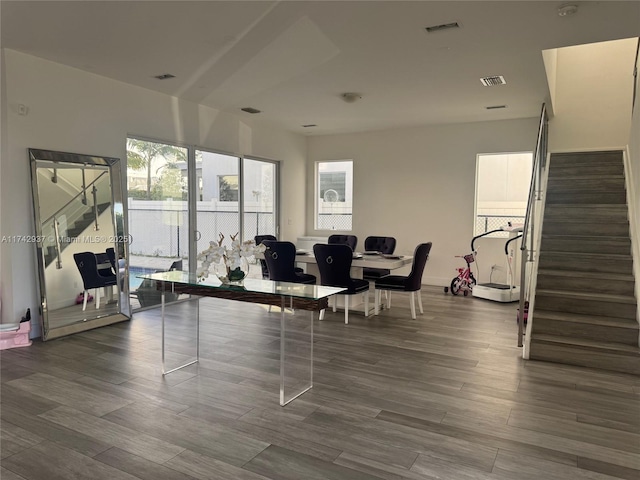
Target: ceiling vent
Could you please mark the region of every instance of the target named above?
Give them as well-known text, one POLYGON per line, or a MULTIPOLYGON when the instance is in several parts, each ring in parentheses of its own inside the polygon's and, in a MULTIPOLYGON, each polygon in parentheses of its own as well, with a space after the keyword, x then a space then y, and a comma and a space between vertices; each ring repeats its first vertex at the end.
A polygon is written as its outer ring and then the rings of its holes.
POLYGON ((252 107, 243 107, 245 108, 241 108, 241 110, 248 113, 253 114, 261 113, 261 111, 252 107))
POLYGON ((425 30, 429 33, 430 33, 451 29, 460 28, 460 26, 458 22, 453 22, 451 23, 443 24, 427 27, 425 27, 425 30))
POLYGON ((159 75, 153 77, 160 80, 163 80, 170 79, 175 77, 176 76, 168 73, 167 73, 159 75))
POLYGON ((500 85, 504 85, 507 83, 506 82, 503 76, 489 76, 491 77, 486 77, 480 78, 482 85, 487 87, 500 85))
POLYGON ((490 106, 484 107, 488 110, 499 109, 504 109, 508 107, 505 105, 493 105, 495 106, 490 106))

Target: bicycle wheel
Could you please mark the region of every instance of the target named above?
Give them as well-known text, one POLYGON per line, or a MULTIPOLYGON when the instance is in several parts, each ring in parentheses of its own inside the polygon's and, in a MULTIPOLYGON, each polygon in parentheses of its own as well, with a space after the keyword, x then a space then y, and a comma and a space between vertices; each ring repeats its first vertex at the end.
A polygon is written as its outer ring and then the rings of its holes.
POLYGON ((454 295, 458 295, 463 283, 463 280, 458 277, 455 277, 451 282, 450 289, 451 287, 451 293, 454 295))
POLYGON ((473 288, 477 283, 476 279, 475 278, 471 272, 469 279, 468 287, 472 290, 473 288))

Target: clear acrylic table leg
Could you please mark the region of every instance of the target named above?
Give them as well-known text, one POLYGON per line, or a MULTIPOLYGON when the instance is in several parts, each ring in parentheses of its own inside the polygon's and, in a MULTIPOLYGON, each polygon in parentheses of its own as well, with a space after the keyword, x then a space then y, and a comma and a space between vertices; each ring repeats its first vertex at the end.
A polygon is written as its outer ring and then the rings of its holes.
MULTIPOLYGON (((193 364, 199 362, 199 298, 195 297, 196 307, 196 320, 195 324, 196 332, 196 357, 195 359, 177 367, 167 370, 165 357, 166 343, 165 310, 166 312, 165 301, 165 295, 167 282, 162 282, 161 299, 162 334, 162 374, 166 375, 173 372, 193 364)), ((171 291, 174 293, 173 283, 171 283, 171 291)))
MULTIPOLYGON (((309 330, 309 380, 301 386, 297 388, 288 398, 285 391, 287 359, 286 358, 287 351, 286 347, 287 339, 287 330, 286 325, 287 321, 287 310, 291 311, 291 321, 295 321, 295 313, 292 307, 292 299, 284 297, 281 298, 281 328, 280 351, 280 405, 283 406, 302 395, 313 387, 313 335, 314 311, 308 312, 310 321, 309 330), (289 304, 287 307, 287 300, 289 300, 289 304)), ((291 370, 297 370, 292 367, 291 370)))

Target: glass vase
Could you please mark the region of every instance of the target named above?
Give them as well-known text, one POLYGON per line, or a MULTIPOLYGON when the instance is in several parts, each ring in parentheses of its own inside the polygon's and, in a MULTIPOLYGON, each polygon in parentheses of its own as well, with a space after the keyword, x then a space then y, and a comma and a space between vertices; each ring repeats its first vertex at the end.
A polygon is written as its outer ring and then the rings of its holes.
POLYGON ((219 264, 219 270, 216 274, 221 282, 226 285, 243 285, 244 279, 248 276, 249 268, 248 262, 245 257, 241 257, 240 262, 240 267, 232 268, 224 261, 219 264))

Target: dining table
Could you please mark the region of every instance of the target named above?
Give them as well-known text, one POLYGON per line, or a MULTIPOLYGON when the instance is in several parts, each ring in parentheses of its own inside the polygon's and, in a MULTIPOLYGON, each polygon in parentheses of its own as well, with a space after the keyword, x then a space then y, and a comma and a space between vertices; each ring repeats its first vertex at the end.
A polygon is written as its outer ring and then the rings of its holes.
MULTIPOLYGON (((412 263, 413 259, 413 255, 405 255, 383 254, 379 252, 354 252, 350 272, 351 277, 362 279, 364 268, 384 269, 394 271, 412 263)), ((320 283, 320 273, 318 268, 316 259, 312 251, 301 249, 296 250, 296 263, 305 265, 305 270, 307 274, 315 275, 317 279, 317 283, 320 283)), ((355 295, 349 305, 349 311, 354 311, 368 316, 372 313, 364 310, 364 302, 360 300, 361 295, 355 295)), ((342 295, 335 296, 336 308, 344 308, 342 295)), ((375 281, 370 281, 370 291, 374 290, 375 281)))

